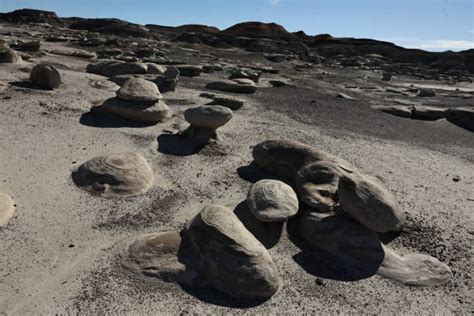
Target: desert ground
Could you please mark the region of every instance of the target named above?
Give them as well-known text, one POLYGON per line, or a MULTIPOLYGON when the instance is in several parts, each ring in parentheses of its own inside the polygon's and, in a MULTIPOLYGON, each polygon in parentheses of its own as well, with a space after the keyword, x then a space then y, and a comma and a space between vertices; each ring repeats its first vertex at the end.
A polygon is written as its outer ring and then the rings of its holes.
MULTIPOLYGON (((236 47, 217 48, 201 44, 167 40, 152 40, 168 59, 198 67, 208 65, 219 66, 219 71, 201 72, 192 78, 181 73, 175 91, 161 92, 162 100, 170 109, 170 117, 156 124, 143 124, 95 110, 115 95, 120 86, 105 76, 85 71, 88 65, 98 61, 98 47, 82 46, 73 41, 46 41, 53 28, 40 24, 18 24, 1 22, 0 37, 14 49, 18 41, 42 40, 39 52, 18 51, 22 62, 0 64, 0 190, 13 198, 15 211, 6 223, 0 227, 0 314, 10 315, 83 313, 166 314, 360 313, 377 314, 473 314, 474 158, 474 133, 467 124, 455 124, 449 119, 432 120, 402 117, 378 110, 380 106, 458 108, 474 109, 474 74, 462 80, 423 78, 408 73, 394 74, 389 81, 382 81, 382 72, 376 67, 345 67, 337 64, 313 63, 296 58, 274 63, 261 54, 236 47), (297 141, 327 152, 345 160, 365 174, 377 177, 396 199, 406 219, 404 229, 395 236, 379 234, 385 245, 402 256, 415 253, 430 255, 449 267, 452 273, 447 281, 431 286, 409 286, 374 273, 358 278, 348 278, 324 255, 307 258, 291 237, 286 223, 276 229, 256 220, 247 209, 247 193, 252 184, 264 178, 280 179, 259 169, 253 162, 252 149, 261 142, 274 139, 297 141), (207 205, 222 205, 233 211, 253 235, 267 248, 281 280, 281 287, 272 297, 260 302, 236 300, 208 287, 193 289, 178 283, 134 273, 121 264, 119 255, 125 239, 143 234, 180 230, 207 205), (107 197, 91 193, 77 186, 70 175, 83 163, 97 156, 124 152, 138 153, 147 160, 154 172, 152 187, 141 195, 107 197), (218 129, 219 138, 197 148, 179 134, 189 126, 183 115, 186 110, 213 101, 201 93, 212 93, 244 101, 243 106, 235 110, 229 122, 218 129), (211 90, 205 87, 210 83, 227 78, 238 67, 263 70, 252 95, 211 90), (59 87, 49 90, 38 88, 29 81, 30 72, 36 64, 50 64, 58 70, 61 80, 59 87), (432 97, 418 97, 419 89, 431 89, 437 94, 432 97), (91 58, 71 56, 71 51, 92 51, 91 58)), ((85 31, 55 28, 53 33, 79 38, 85 31)))

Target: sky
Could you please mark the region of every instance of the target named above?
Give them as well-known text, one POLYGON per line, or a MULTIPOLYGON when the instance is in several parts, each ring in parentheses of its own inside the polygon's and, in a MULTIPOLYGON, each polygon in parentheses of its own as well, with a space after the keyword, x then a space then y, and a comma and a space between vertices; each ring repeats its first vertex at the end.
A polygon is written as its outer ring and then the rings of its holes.
POLYGON ((291 32, 302 30, 311 35, 326 33, 339 37, 347 37, 370 38, 389 41, 404 47, 417 48, 433 51, 451 50, 456 51, 474 48, 474 0, 134 0, 0 0, 0 12, 7 12, 21 8, 32 8, 53 11, 62 17, 74 16, 85 17, 114 17, 141 24, 156 24, 174 26, 185 24, 201 24, 212 25, 224 29, 240 22, 249 21, 274 22, 282 25, 291 32))

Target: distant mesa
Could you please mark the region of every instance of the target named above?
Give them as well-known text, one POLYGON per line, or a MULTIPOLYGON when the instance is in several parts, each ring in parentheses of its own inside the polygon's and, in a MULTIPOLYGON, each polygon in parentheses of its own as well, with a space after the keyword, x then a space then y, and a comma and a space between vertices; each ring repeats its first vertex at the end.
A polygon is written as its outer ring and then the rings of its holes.
POLYGON ((0 21, 4 21, 14 23, 46 23, 52 25, 59 26, 64 24, 58 16, 57 16, 55 12, 46 11, 31 9, 20 9, 12 12, 4 13, 0 13, 0 21))
POLYGON ((220 32, 223 34, 234 36, 256 37, 267 38, 291 38, 295 36, 289 32, 282 26, 278 24, 274 23, 250 22, 242 22, 244 23, 239 23, 220 32))

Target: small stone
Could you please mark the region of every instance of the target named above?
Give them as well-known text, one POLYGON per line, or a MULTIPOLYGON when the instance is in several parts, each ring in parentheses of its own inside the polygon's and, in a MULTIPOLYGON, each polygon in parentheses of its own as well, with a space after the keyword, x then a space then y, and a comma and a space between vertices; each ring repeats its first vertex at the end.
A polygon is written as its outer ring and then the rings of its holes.
POLYGON ((203 70, 202 67, 198 66, 188 65, 179 65, 177 67, 181 76, 190 77, 200 76, 203 70))
POLYGON ((457 176, 455 176, 451 179, 455 182, 459 182, 461 179, 461 177, 456 175, 457 176))
POLYGON ((297 196, 291 187, 283 182, 276 180, 260 180, 251 186, 247 198, 247 203, 250 210, 256 218, 262 221, 267 222, 284 221, 288 218, 294 216, 298 211, 299 205, 297 196))
POLYGON ((433 97, 437 95, 433 89, 429 89, 421 88, 423 89, 419 89, 417 95, 419 97, 433 97))
POLYGON ((253 81, 245 79, 235 79, 240 81, 229 80, 225 80, 208 83, 206 87, 207 89, 224 91, 227 92, 250 94, 254 93, 257 89, 253 81))

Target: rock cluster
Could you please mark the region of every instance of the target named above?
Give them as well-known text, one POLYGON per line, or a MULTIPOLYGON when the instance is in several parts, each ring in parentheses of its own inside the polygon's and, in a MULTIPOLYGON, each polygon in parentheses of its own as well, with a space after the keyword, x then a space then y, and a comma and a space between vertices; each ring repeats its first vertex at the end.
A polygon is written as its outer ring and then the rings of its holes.
POLYGON ((86 162, 73 171, 72 178, 76 185, 93 193, 105 196, 121 195, 124 196, 132 196, 142 194, 148 191, 154 185, 154 174, 153 170, 146 160, 141 155, 130 152, 124 153, 117 153, 96 157, 86 162))
POLYGON ((271 214, 289 210, 289 204, 293 207, 294 215, 298 213, 289 223, 292 231, 313 251, 318 249, 335 257, 357 277, 367 277, 376 273, 406 284, 417 285, 432 285, 446 281, 450 276, 449 268, 434 258, 424 255, 413 254, 402 258, 381 244, 377 233, 401 230, 405 223, 405 218, 392 194, 377 179, 362 173, 345 161, 326 152, 298 142, 281 140, 269 140, 256 145, 253 150, 254 163, 265 171, 280 177, 293 179, 298 197, 303 204, 298 212, 298 205, 289 193, 292 188, 276 189, 276 184, 267 188, 259 181, 251 188, 248 198, 249 208, 259 220, 269 220, 263 215, 269 209, 271 214))

